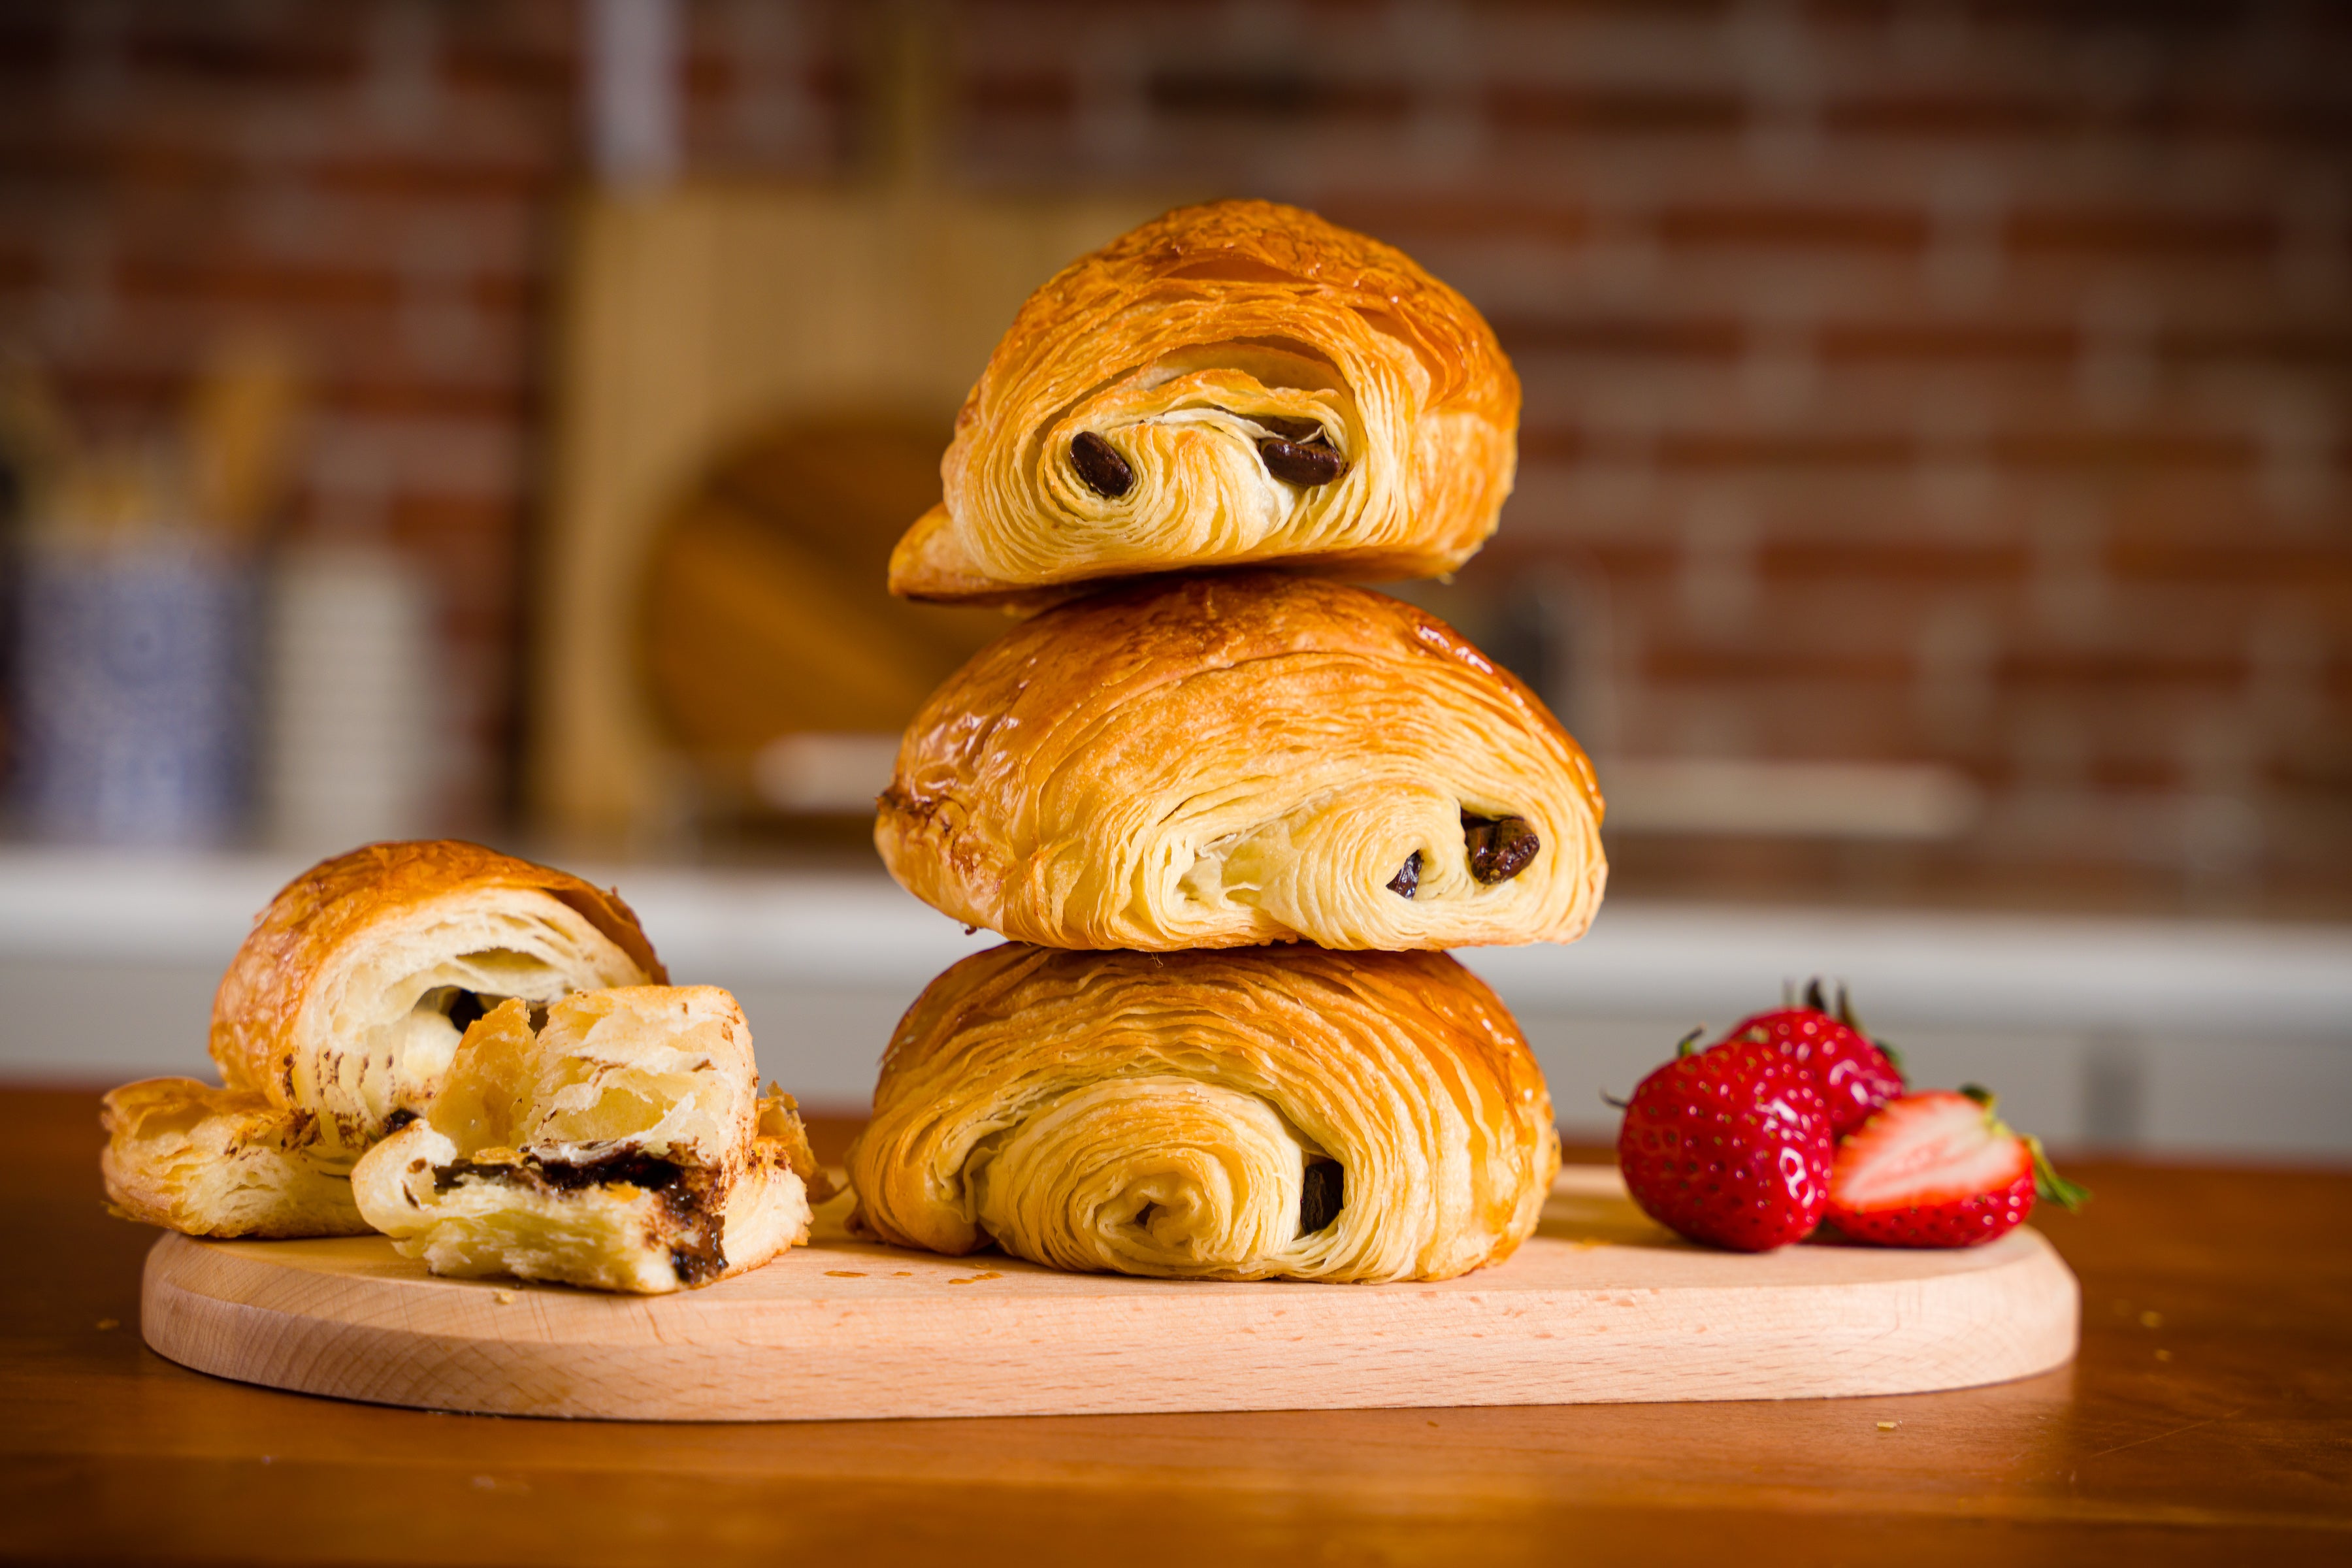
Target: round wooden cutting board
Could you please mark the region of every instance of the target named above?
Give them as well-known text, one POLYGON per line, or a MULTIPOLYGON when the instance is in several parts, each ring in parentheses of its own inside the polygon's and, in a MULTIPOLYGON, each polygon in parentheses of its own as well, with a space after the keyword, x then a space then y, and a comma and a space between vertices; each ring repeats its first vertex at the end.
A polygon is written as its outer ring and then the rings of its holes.
POLYGON ((819 1234, 763 1268, 700 1290, 643 1299, 519 1282, 436 1279, 379 1237, 286 1242, 212 1242, 164 1236, 145 1266, 142 1328, 148 1345, 178 1363, 224 1377, 355 1400, 478 1413, 657 1420, 753 1420, 1779 1398, 1926 1392, 2015 1379, 2063 1363, 2076 1347, 2079 1294, 2074 1276, 2041 1236, 2024 1228, 1979 1249, 1937 1252, 1807 1245, 1757 1257, 1717 1252, 1677 1241, 1633 1209, 1613 1169, 1563 1171, 1537 1235, 1507 1264, 1445 1283, 1353 1286, 1175 1282, 1056 1273, 993 1254, 954 1260, 819 1234))

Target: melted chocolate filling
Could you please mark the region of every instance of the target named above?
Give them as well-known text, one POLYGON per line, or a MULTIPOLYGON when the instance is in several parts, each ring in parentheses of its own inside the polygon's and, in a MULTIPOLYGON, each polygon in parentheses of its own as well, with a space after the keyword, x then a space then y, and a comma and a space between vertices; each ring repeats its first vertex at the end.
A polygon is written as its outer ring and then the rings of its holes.
POLYGON ((1514 816, 1489 819, 1465 813, 1461 816, 1471 873, 1480 884, 1494 885, 1515 878, 1533 861, 1541 847, 1540 838, 1526 820, 1514 816))
POLYGON ((1347 461, 1336 451, 1327 446, 1267 437, 1256 443, 1265 467, 1274 477, 1287 483, 1303 487, 1316 487, 1333 482, 1346 471, 1347 461))
POLYGON ((545 1192, 576 1191, 597 1185, 628 1184, 656 1194, 677 1227, 670 1250, 671 1264, 682 1284, 692 1285, 723 1272, 727 1267, 719 1235, 723 1216, 711 1213, 702 1173, 639 1151, 620 1151, 589 1162, 544 1161, 528 1154, 520 1164, 483 1164, 465 1160, 433 1168, 436 1193, 445 1193, 469 1177, 510 1183, 545 1192))
POLYGON ((1408 858, 1399 872, 1385 886, 1407 900, 1412 900, 1416 895, 1421 868, 1422 855, 1417 849, 1408 858))
POLYGON ((1134 473, 1129 463, 1106 439, 1094 432, 1082 432, 1071 440, 1071 460, 1081 479, 1097 493, 1109 500, 1124 496, 1134 484, 1134 473))
POLYGON ((1299 1209, 1299 1235, 1304 1236, 1316 1234, 1334 1223, 1345 1203, 1345 1171, 1341 1164, 1328 1161, 1309 1162, 1305 1170, 1299 1209))
POLYGON ((383 1135, 389 1136, 418 1120, 418 1112, 406 1108, 395 1109, 386 1119, 383 1129, 383 1135))
POLYGON ((497 1005, 498 998, 487 998, 472 991, 458 990, 452 998, 446 1015, 461 1036, 497 1005))

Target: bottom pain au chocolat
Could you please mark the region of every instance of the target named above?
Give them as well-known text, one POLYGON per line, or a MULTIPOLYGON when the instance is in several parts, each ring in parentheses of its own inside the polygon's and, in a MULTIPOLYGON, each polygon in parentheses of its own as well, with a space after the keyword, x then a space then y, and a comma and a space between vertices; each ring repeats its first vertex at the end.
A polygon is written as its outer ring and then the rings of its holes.
POLYGON ((1050 1268, 1181 1278, 1362 1282, 1446 1279, 1507 1258, 1533 1229, 1558 1162, 1558 1141, 1540 1071, 1507 1010, 1481 982, 1446 955, 1263 948, 1160 954, 1057 951, 1010 944, 965 959, 935 980, 904 1019, 885 1059, 870 1122, 849 1159, 862 1227, 887 1241, 959 1255, 991 1245, 1050 1268))

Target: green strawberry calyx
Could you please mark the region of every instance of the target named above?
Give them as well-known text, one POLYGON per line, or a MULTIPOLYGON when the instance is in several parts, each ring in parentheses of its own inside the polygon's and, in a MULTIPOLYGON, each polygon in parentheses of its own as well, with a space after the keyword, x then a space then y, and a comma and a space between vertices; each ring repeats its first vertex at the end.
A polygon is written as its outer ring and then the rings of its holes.
MULTIPOLYGON (((1908 1080, 1908 1075, 1900 1052, 1888 1042, 1873 1035, 1861 1022, 1853 1006, 1850 990, 1844 981, 1839 981, 1834 1009, 1827 1002, 1821 978, 1817 976, 1810 980, 1804 994, 1803 1005, 1833 1018, 1872 1045, 1885 1057, 1898 1077, 1908 1080)), ((1794 987, 1791 982, 1785 989, 1793 995, 1794 987)))
POLYGON ((2054 1203, 2070 1213, 2078 1212, 2093 1194, 2087 1188, 2068 1181, 2058 1173, 2049 1159, 2038 1137, 2028 1135, 2023 1139, 2032 1157, 2037 1198, 2054 1203))
POLYGON ((2088 1189, 2063 1178, 2056 1170, 2037 1136, 2017 1134, 1996 1116, 1998 1097, 1979 1084, 1963 1085, 1958 1092, 1984 1108, 1989 1131, 1997 1137, 2019 1137, 2028 1149, 2032 1164, 2037 1199, 2055 1204, 2071 1213, 2079 1211, 2093 1195, 2088 1189))

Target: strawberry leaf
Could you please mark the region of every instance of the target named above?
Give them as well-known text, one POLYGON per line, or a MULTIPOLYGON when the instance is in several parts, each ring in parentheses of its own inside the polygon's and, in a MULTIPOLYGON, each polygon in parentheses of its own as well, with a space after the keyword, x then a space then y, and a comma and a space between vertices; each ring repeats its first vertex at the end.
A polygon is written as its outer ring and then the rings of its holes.
POLYGON ((2050 1161, 2039 1139, 2029 1135, 2024 1140, 2031 1153, 2034 1168, 2036 1196, 2042 1200, 2055 1203, 2069 1212, 2078 1212, 2092 1195, 2089 1190, 2061 1176, 2050 1161))

